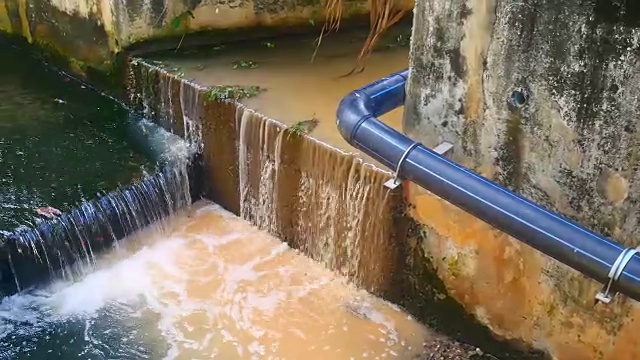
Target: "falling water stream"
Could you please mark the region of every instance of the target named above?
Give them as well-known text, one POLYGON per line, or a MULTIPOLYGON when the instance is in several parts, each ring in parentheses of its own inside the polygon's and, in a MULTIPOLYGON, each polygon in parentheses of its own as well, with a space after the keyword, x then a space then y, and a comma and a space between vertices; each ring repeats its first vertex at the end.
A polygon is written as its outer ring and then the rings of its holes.
MULTIPOLYGON (((388 175, 351 156, 307 138, 296 142, 296 150, 285 148, 282 126, 246 108, 238 107, 228 118, 218 117, 216 121, 237 126, 237 139, 225 139, 214 126, 199 128, 203 116, 202 97, 197 87, 163 75, 159 80, 162 113, 151 114, 159 123, 183 136, 212 163, 224 165, 224 174, 237 170, 237 192, 240 218, 209 201, 200 201, 189 207, 191 196, 185 167, 174 167, 173 154, 184 159, 184 143, 174 142, 170 152, 149 145, 145 152, 172 165, 133 184, 84 204, 55 221, 20 235, 10 253, 10 269, 0 269, 0 274, 21 292, 0 300, 0 359, 319 359, 412 359, 423 354, 424 341, 437 337, 401 309, 353 285, 382 289, 391 285, 391 269, 396 258, 391 216, 395 199, 382 185, 388 175), (22 278, 37 266, 56 280, 45 285, 22 278), (237 152, 230 165, 210 147, 224 147, 227 140, 237 152), (319 263, 304 255, 267 232, 297 239, 295 245, 319 263), (61 260, 59 267, 50 265, 61 260)), ((158 130, 143 120, 132 130, 133 136, 164 140, 174 136, 158 130)), ((288 122, 302 115, 299 107, 288 122)), ((333 108, 331 97, 322 107, 333 108)))
POLYGON ((120 184, 128 184, 142 173, 144 167, 150 168, 151 163, 136 151, 127 134, 128 110, 112 100, 65 77, 32 58, 30 53, 13 47, 0 38, 2 53, 0 57, 0 231, 8 231, 19 226, 33 222, 36 208, 51 205, 64 211, 83 199, 93 198, 97 192, 116 188, 120 184))

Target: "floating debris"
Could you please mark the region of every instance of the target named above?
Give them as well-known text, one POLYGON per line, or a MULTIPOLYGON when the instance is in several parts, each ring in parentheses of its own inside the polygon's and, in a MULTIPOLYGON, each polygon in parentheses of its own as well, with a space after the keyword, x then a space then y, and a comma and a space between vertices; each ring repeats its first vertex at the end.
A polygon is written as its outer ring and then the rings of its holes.
POLYGON ((53 219, 61 215, 62 215, 62 211, 60 211, 60 210, 50 206, 49 206, 38 208, 34 211, 39 215, 45 217, 49 219, 53 219))

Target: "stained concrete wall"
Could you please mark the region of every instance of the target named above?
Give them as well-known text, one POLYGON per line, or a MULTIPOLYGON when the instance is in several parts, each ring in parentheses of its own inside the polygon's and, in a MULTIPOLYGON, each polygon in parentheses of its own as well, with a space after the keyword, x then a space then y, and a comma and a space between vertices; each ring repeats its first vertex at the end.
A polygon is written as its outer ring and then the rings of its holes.
MULTIPOLYGON (((534 200, 628 246, 636 246, 640 195, 639 157, 640 153, 640 106, 640 2, 632 0, 419 0, 416 5, 411 56, 412 71, 410 76, 404 126, 409 135, 433 147, 443 140, 455 142, 454 160, 534 200), (507 101, 515 88, 529 95, 527 104, 519 109, 507 101)), ((637 334, 640 311, 636 302, 619 297, 610 306, 594 305, 593 297, 601 286, 422 190, 414 187, 407 193, 415 207, 412 214, 423 225, 420 245, 435 265, 449 292, 471 313, 502 337, 520 340, 547 351, 556 359, 640 359, 637 334)))
MULTIPOLYGON (((44 45, 72 60, 78 71, 87 66, 105 70, 110 67, 114 54, 131 45, 145 40, 175 37, 169 46, 174 47, 178 45, 183 34, 207 30, 233 30, 259 27, 282 28, 320 23, 325 17, 324 2, 317 0, 178 0, 125 0, 121 1, 101 0, 0 0, 0 31, 22 36, 29 41, 44 45)), ((369 13, 369 3, 365 0, 345 0, 343 14, 345 19, 369 13)), ((408 9, 413 8, 413 0, 399 0, 397 6, 408 9)), ((209 40, 213 42, 222 38, 213 36, 209 40)), ((227 32, 225 41, 231 36, 227 32)))
MULTIPOLYGON (((230 100, 222 101, 211 95, 215 89, 184 78, 167 64, 158 66, 156 62, 135 58, 128 64, 127 99, 129 105, 168 130, 194 143, 201 143, 204 174, 193 180, 204 187, 204 196, 282 240, 311 258, 346 276, 357 285, 402 307, 430 327, 457 340, 474 346, 503 360, 540 360, 540 354, 515 349, 502 341, 496 341, 491 332, 468 315, 462 307, 446 295, 446 290, 418 243, 424 240, 424 229, 407 215, 407 207, 402 192, 407 184, 393 190, 383 186, 393 175, 362 161, 353 154, 346 153, 306 135, 301 137, 294 129, 230 100)), ((445 347, 437 347, 432 350, 438 354, 445 347)))

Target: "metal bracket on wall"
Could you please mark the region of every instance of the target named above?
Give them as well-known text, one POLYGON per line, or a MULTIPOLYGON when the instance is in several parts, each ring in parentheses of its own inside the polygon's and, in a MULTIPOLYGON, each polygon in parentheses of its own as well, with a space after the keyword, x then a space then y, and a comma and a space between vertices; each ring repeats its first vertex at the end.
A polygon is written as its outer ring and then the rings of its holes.
MULTIPOLYGON (((420 143, 416 142, 407 148, 407 149, 403 154, 398 162, 393 178, 385 182, 384 186, 392 190, 397 188, 402 182, 402 180, 400 177, 400 170, 403 163, 407 158, 410 152, 420 145, 420 143)), ((453 144, 445 141, 431 150, 440 155, 444 155, 448 152, 453 148, 453 144)))
POLYGON ((608 282, 601 291, 597 293, 595 297, 596 303, 599 301, 605 304, 609 304, 615 296, 617 292, 609 293, 612 289, 613 284, 619 279, 625 268, 628 263, 635 254, 639 252, 639 248, 628 248, 622 251, 612 266, 608 274, 609 281, 608 282))

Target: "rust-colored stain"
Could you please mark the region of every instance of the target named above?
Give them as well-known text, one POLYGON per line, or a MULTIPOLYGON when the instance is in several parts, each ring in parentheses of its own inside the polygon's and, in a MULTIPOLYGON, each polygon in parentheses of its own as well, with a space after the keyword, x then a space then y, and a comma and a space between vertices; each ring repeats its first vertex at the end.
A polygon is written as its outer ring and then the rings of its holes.
POLYGON ((454 298, 501 337, 520 340, 528 344, 546 349, 557 360, 637 360, 640 356, 637 332, 640 313, 636 308, 630 309, 627 303, 620 299, 607 307, 600 305, 593 307, 592 292, 572 294, 578 299, 568 299, 566 293, 576 288, 575 282, 588 289, 595 288, 593 282, 570 271, 560 282, 565 281, 567 289, 559 292, 558 285, 554 286, 546 273, 550 264, 556 265, 555 260, 547 257, 439 198, 419 188, 413 184, 404 193, 415 206, 412 214, 417 221, 432 229, 434 234, 423 246, 437 263, 438 273, 454 298), (456 265, 463 269, 450 269, 447 259, 452 257, 452 246, 457 259, 456 265))
POLYGON ((8 33, 12 33, 14 31, 13 30, 10 17, 7 8, 7 0, 0 0, 0 30, 8 33))
MULTIPOLYGON (((461 253, 461 264, 469 263, 464 258, 474 257, 474 268, 462 273, 470 273, 473 281, 459 281, 455 279, 464 279, 465 275, 453 277, 447 272, 440 273, 444 278, 450 281, 450 291, 463 297, 468 302, 467 307, 470 312, 475 312, 477 307, 482 307, 491 325, 500 328, 518 328, 524 325, 525 318, 512 316, 513 311, 524 307, 529 299, 527 298, 530 288, 537 286, 522 280, 532 277, 539 278, 541 267, 531 254, 531 259, 523 260, 529 254, 521 249, 522 245, 515 243, 506 235, 466 213, 432 195, 423 195, 412 198, 416 206, 415 215, 418 220, 436 230, 439 235, 437 244, 431 251, 442 251, 443 247, 453 243, 461 253), (473 255, 469 255, 464 249, 472 249, 473 255)), ((447 269, 447 265, 438 268, 447 269)))

